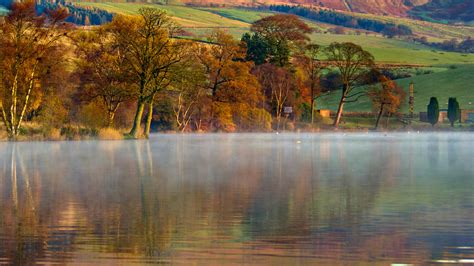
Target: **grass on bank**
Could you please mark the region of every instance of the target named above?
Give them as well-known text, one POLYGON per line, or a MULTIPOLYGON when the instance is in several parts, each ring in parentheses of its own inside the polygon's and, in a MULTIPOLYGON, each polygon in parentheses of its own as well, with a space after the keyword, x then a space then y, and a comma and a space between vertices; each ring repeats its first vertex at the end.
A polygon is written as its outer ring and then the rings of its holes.
MULTIPOLYGON (((130 139, 127 134, 127 129, 104 128, 100 129, 94 129, 83 126, 75 125, 65 125, 60 129, 55 128, 49 129, 42 128, 38 123, 32 122, 26 122, 23 126, 20 134, 16 140, 20 141, 64 141, 95 140, 123 140, 130 139)), ((401 121, 395 117, 388 118, 383 117, 380 122, 378 131, 474 131, 474 124, 462 124, 456 123, 454 128, 447 122, 437 124, 433 127, 428 123, 420 122, 415 119, 409 124, 401 121)), ((321 132, 334 131, 332 118, 324 118, 318 117, 313 125, 303 122, 295 122, 282 118, 278 131, 274 120, 273 128, 273 132, 321 132)), ((374 129, 376 118, 376 114, 366 114, 362 116, 344 116, 339 127, 339 131, 346 131, 369 132, 374 129)), ((8 139, 5 128, 0 127, 0 141, 7 141, 8 139)), ((175 133, 167 131, 166 133, 175 133)))
MULTIPOLYGON (((61 128, 47 128, 35 122, 25 122, 20 130, 20 133, 16 141, 54 141, 77 140, 123 140, 128 132, 128 129, 105 128, 97 129, 81 125, 65 125, 61 128)), ((0 141, 8 141, 8 136, 6 130, 3 126, 0 126, 0 141)))

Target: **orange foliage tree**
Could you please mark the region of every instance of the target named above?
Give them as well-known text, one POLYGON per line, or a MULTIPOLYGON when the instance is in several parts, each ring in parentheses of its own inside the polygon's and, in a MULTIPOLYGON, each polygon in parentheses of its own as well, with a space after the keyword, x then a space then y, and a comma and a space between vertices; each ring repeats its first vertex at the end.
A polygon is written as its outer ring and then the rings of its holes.
POLYGON ((53 52, 61 45, 59 41, 66 33, 68 28, 64 21, 68 14, 65 9, 50 10, 44 15, 38 16, 35 12, 35 3, 31 1, 13 3, 10 13, 0 22, 0 76, 1 80, 0 87, 0 108, 2 119, 10 139, 14 140, 18 135, 26 114, 31 106, 31 100, 41 91, 41 83, 54 61, 61 59, 53 56, 53 52))
POLYGON ((106 109, 107 115, 107 126, 112 127, 114 123, 114 119, 118 109, 122 103, 131 99, 135 91, 135 84, 131 83, 131 78, 126 70, 122 67, 125 62, 125 54, 120 46, 114 45, 110 40, 109 34, 102 28, 89 31, 82 31, 73 37, 78 58, 77 63, 77 75, 80 81, 78 97, 87 102, 93 101, 98 99, 102 102, 106 109))
POLYGON ((254 63, 243 61, 246 51, 244 47, 230 35, 222 31, 215 31, 208 37, 209 45, 201 45, 200 49, 197 54, 198 59, 204 67, 207 78, 206 87, 210 94, 212 101, 212 123, 215 130, 233 131, 237 129, 235 121, 248 114, 249 110, 256 108, 261 97, 260 86, 255 76, 250 73, 254 63), (240 111, 236 112, 237 105, 240 111))
POLYGON ((399 111, 401 106, 404 102, 406 97, 406 93, 401 87, 396 84, 396 82, 391 80, 387 77, 382 75, 379 78, 380 85, 373 87, 369 90, 368 94, 373 104, 374 109, 378 110, 378 114, 375 126, 375 130, 378 128, 380 119, 383 114, 391 115, 395 114, 399 111))

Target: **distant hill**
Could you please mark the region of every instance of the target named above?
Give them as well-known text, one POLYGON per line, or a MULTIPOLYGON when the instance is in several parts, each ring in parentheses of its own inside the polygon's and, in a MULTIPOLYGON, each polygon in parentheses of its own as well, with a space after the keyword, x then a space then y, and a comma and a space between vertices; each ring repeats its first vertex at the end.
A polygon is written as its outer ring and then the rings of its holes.
POLYGON ((409 13, 413 15, 423 19, 442 20, 457 21, 461 21, 465 22, 474 21, 474 0, 432 0, 432 1, 423 5, 419 6, 413 8, 409 13))

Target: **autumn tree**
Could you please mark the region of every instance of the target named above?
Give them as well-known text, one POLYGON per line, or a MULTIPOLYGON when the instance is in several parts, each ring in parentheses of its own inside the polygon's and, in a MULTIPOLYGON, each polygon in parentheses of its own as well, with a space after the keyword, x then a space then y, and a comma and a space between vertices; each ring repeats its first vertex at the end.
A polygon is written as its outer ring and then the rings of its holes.
POLYGON ((379 86, 375 86, 368 91, 368 94, 372 102, 374 109, 378 111, 378 114, 375 126, 375 129, 377 129, 381 118, 384 113, 388 115, 394 114, 398 112, 406 97, 405 91, 393 81, 385 76, 379 76, 379 82, 380 82, 379 86))
POLYGON ((10 12, 0 23, 0 91, 1 95, 0 102, 1 115, 8 134, 9 138, 15 140, 18 135, 26 114, 31 106, 31 102, 40 91, 42 80, 53 62, 49 56, 61 45, 59 41, 66 33, 68 28, 64 21, 68 14, 64 9, 50 10, 38 17, 35 12, 35 3, 31 1, 13 3, 10 12))
POLYGON ((297 63, 299 70, 300 68, 303 84, 304 86, 309 89, 310 95, 311 121, 312 125, 314 121, 315 101, 317 96, 321 94, 320 82, 320 78, 323 67, 320 60, 321 53, 321 49, 319 45, 314 44, 310 44, 305 48, 306 52, 297 58, 297 63))
POLYGON ((230 83, 241 79, 237 71, 243 68, 248 68, 250 64, 242 61, 245 56, 245 48, 240 45, 231 35, 219 30, 211 33, 206 40, 211 44, 209 45, 201 45, 201 46, 196 55, 206 72, 207 78, 207 87, 213 97, 216 97, 219 90, 230 83))
POLYGON ((249 49, 247 54, 253 59, 258 59, 258 63, 264 63, 261 59, 260 51, 266 53, 267 61, 280 67, 288 65, 292 53, 299 48, 304 47, 309 40, 308 34, 312 32, 312 29, 305 23, 295 15, 282 14, 278 14, 263 18, 253 23, 250 30, 254 33, 254 36, 246 37, 242 40, 245 40, 249 49))
POLYGON ((182 132, 186 130, 190 125, 190 123, 195 114, 200 111, 198 105, 204 104, 205 100, 208 95, 205 88, 206 82, 205 70, 199 62, 192 60, 194 57, 188 59, 185 63, 177 65, 179 69, 174 76, 170 87, 168 93, 172 100, 174 116, 178 130, 182 132))
POLYGON ((125 54, 122 50, 123 48, 111 42, 108 32, 101 28, 89 31, 81 31, 72 38, 76 46, 76 55, 78 56, 77 65, 77 72, 80 82, 80 88, 77 96, 83 100, 89 102, 98 99, 102 102, 106 109, 107 113, 107 126, 112 128, 117 110, 124 102, 130 100, 135 91, 135 85, 130 82, 131 78, 129 72, 123 67, 125 63, 125 54))
POLYGON ((361 97, 367 93, 364 91, 352 93, 357 83, 362 81, 373 67, 374 65, 374 57, 368 52, 364 50, 358 45, 351 43, 332 43, 326 50, 327 61, 338 70, 343 85, 342 89, 342 93, 334 122, 334 127, 338 128, 343 112, 344 104, 357 101, 361 97))
POLYGON ((260 83, 261 83, 266 96, 270 100, 275 116, 277 120, 277 130, 279 130, 282 115, 284 107, 291 95, 294 89, 295 84, 293 75, 285 68, 275 66, 271 64, 266 64, 261 66, 257 69, 256 74, 259 78, 260 83))
POLYGON ((244 104, 248 107, 253 109, 261 96, 260 91, 259 84, 255 76, 250 73, 253 66, 253 62, 245 62, 244 58, 246 53, 245 47, 243 47, 230 35, 222 31, 215 31, 209 36, 208 40, 210 44, 201 46, 197 53, 200 62, 205 69, 206 77, 206 87, 212 99, 213 125, 217 130, 234 131, 236 128, 233 117, 237 114, 233 111, 236 104, 244 104))
POLYGON ((163 11, 152 8, 140 8, 138 16, 133 17, 117 15, 108 27, 113 43, 119 47, 123 53, 124 61, 123 66, 129 73, 136 86, 137 105, 132 128, 129 133, 131 137, 137 138, 140 133, 141 123, 145 107, 148 103, 148 115, 145 128, 145 136, 148 137, 152 120, 154 99, 157 92, 166 89, 170 84, 172 66, 181 61, 186 44, 186 42, 172 39, 174 33, 177 29, 176 25, 168 15, 163 11))

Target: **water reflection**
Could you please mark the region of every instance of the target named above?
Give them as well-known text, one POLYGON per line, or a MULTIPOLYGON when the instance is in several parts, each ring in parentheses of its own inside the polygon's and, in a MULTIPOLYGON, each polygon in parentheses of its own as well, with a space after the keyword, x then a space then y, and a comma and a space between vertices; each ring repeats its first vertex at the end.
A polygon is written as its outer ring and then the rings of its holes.
POLYGON ((474 136, 468 134, 446 135, 411 135, 407 134, 377 135, 356 134, 342 135, 250 135, 161 135, 153 137, 151 141, 99 142, 0 143, 0 261, 17 264, 86 262, 91 263, 136 263, 159 262, 186 263, 193 261, 218 264, 226 262, 241 263, 327 263, 361 262, 425 263, 440 259, 473 259, 473 250, 460 247, 474 247, 474 180, 474 136))

